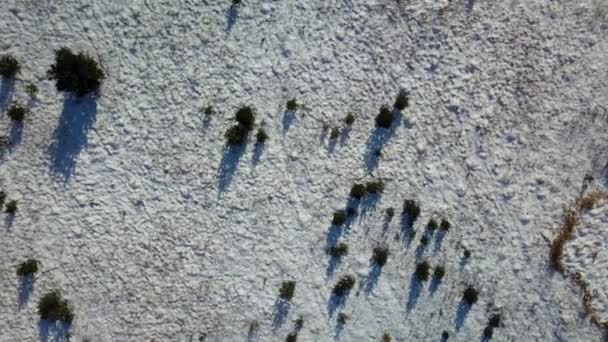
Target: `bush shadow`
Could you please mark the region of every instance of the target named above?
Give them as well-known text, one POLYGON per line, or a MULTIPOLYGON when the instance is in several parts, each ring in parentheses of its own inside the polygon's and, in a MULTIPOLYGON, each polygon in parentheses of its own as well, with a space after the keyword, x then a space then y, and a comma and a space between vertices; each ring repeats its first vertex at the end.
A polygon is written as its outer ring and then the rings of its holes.
POLYGON ((64 99, 63 109, 59 119, 58 125, 53 134, 53 141, 49 149, 51 157, 51 170, 54 175, 60 176, 67 182, 75 170, 76 164, 76 160, 80 153, 87 143, 87 133, 94 123, 96 119, 97 107, 96 97, 92 95, 77 97, 70 95, 66 95, 64 99))
POLYGON ((402 213, 400 217, 400 233, 402 245, 408 249, 415 236, 415 232, 413 228, 415 221, 410 218, 406 213, 402 213))
POLYGON ((260 161, 262 155, 265 149, 265 144, 261 143, 256 143, 254 146, 254 148, 252 158, 252 163, 254 167, 258 165, 260 161))
POLYGON ((232 181, 233 176, 237 169, 240 160, 244 153, 246 149, 246 143, 242 143, 240 144, 228 144, 224 147, 222 159, 221 159, 218 171, 218 197, 221 197, 222 194, 227 191, 232 181))
POLYGON ((446 235, 446 232, 444 231, 439 231, 436 236, 434 242, 434 253, 438 252, 441 248, 443 242, 446 235))
POLYGON ((338 257, 330 256, 327 267, 326 268, 326 280, 330 280, 333 276, 335 272, 340 265, 342 261, 342 257, 338 257))
POLYGON ((375 211, 379 202, 381 198, 381 194, 379 193, 373 194, 369 193, 361 199, 360 204, 360 220, 362 220, 369 215, 373 214, 375 211))
POLYGON ((373 261, 371 265, 370 265, 368 274, 365 281, 363 290, 365 295, 363 296, 368 297, 369 295, 373 290, 376 286, 378 282, 382 272, 382 266, 374 262, 373 261))
POLYGON ((40 320, 38 325, 39 329, 39 334, 40 342, 70 342, 70 332, 71 324, 59 321, 40 320))
POLYGON ((0 76, 1 79, 0 84, 0 110, 4 111, 8 108, 12 100, 14 92, 14 86, 15 82, 14 78, 7 79, 0 76))
POLYGON ((350 126, 347 126, 343 128, 340 135, 340 141, 339 139, 340 146, 344 146, 347 143, 350 136, 351 128, 350 126))
POLYGON ((433 278, 431 281, 429 289, 431 296, 434 295, 438 288, 441 284, 442 283, 442 279, 433 277, 433 278))
POLYGON ((419 299, 423 286, 422 282, 416 274, 414 273, 410 279, 410 283, 407 303, 406 304, 406 316, 408 316, 415 307, 419 299))
POLYGON ((468 303, 463 299, 464 300, 461 300, 458 306, 455 319, 455 327, 456 331, 459 331, 463 326, 465 322, 469 312, 472 306, 468 303))
POLYGON ((5 219, 5 226, 6 224, 7 228, 11 228, 13 225, 15 220, 16 214, 14 213, 7 213, 5 219))
POLYGON ((402 115, 400 111, 392 111, 393 120, 390 128, 374 127, 366 142, 365 159, 365 166, 368 171, 371 171, 378 167, 379 156, 377 155, 377 151, 381 151, 395 133, 397 128, 401 125, 402 115))
POLYGON ((236 23, 238 16, 238 7, 233 5, 228 8, 226 15, 226 23, 227 21, 226 28, 226 34, 230 34, 233 28, 236 23))
POLYGON ((341 296, 339 296, 333 293, 330 296, 327 306, 329 317, 332 317, 333 315, 337 310, 342 308, 345 304, 347 299, 350 294, 350 290, 349 292, 341 296))
POLYGON ((20 144, 22 140, 23 127, 23 123, 14 121, 11 123, 10 136, 10 141, 11 147, 14 147, 20 144))
POLYGON ((19 282, 18 293, 19 309, 20 309, 27 303, 34 289, 34 285, 35 279, 33 274, 28 275, 19 277, 19 282))
POLYGON ((273 307, 273 316, 272 325, 273 331, 280 329, 285 322, 288 316, 291 307, 291 303, 281 298, 277 298, 273 307))
POLYGON ((290 128, 295 120, 296 116, 294 111, 284 111, 283 113, 282 120, 282 124, 283 134, 286 134, 287 132, 290 128))

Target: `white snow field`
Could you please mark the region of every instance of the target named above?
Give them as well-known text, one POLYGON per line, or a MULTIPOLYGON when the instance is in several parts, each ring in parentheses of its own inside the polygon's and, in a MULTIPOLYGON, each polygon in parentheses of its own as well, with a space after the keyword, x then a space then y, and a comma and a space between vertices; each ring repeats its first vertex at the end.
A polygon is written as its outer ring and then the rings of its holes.
MULTIPOLYGON (((19 204, 13 221, 3 212, 0 233, 0 341, 65 341, 60 330, 40 323, 36 305, 44 293, 57 288, 75 309, 70 341, 283 341, 302 317, 297 341, 379 341, 385 332, 395 341, 442 341, 442 331, 449 332, 449 341, 481 341, 490 315, 501 314, 501 325, 494 329, 492 341, 602 341, 604 332, 584 314, 578 285, 549 266, 549 245, 560 227, 562 207, 578 197, 585 174, 592 174, 596 189, 608 183, 608 1, 529 0, 244 0, 244 5, 230 12, 230 0, 0 0, 0 54, 13 54, 23 66, 14 83, 2 79, 0 95, 0 133, 14 142, 0 165, 0 188, 19 204), (108 74, 97 100, 66 98, 45 75, 54 58, 54 50, 64 46, 101 58, 108 74), (263 120, 270 138, 261 149, 251 135, 244 150, 226 148, 224 133, 233 123, 234 112, 246 103, 257 108, 257 127, 263 120), (400 88, 410 91, 410 103, 390 130, 374 128, 374 119, 383 103, 391 107, 400 88), (385 193, 356 203, 348 198, 352 184, 376 178, 385 180, 385 193), (14 269, 20 262, 33 257, 42 263, 31 290, 24 291, 14 269), (420 282, 413 276, 417 261, 447 268, 442 283, 420 282), (399 218, 405 198, 418 200, 422 209, 412 237, 399 218), (358 282, 341 306, 334 306, 331 292, 340 275, 353 274, 358 282), (447 234, 436 232, 425 249, 420 243, 429 218, 447 218, 453 225, 447 234), (358 214, 348 229, 331 227, 332 214, 348 204, 358 205, 358 214), (22 129, 11 123, 4 111, 15 100, 31 108, 22 129), (325 249, 337 239, 348 244, 350 253, 333 266, 325 249), (384 268, 374 267, 369 259, 375 246, 387 246, 391 252, 384 268), (296 280, 295 294, 289 306, 277 301, 282 281, 296 280), (345 114, 353 111, 357 121, 334 142, 328 138, 332 127, 342 127, 345 114), (479 290, 479 300, 469 308, 460 304, 467 285, 479 290), (293 97, 304 105, 295 114, 285 113, 286 102, 293 97), (29 81, 39 85, 37 100, 30 101, 24 90, 29 81), (217 112, 207 121, 200 109, 211 103, 217 112), (392 206, 398 214, 387 223, 384 212, 392 206), (340 311, 349 317, 343 327, 336 323, 340 311), (376 161, 374 151, 381 146, 383 155, 376 161)), ((606 205, 589 211, 564 251, 564 264, 585 274, 595 295, 594 308, 608 310, 606 205)))

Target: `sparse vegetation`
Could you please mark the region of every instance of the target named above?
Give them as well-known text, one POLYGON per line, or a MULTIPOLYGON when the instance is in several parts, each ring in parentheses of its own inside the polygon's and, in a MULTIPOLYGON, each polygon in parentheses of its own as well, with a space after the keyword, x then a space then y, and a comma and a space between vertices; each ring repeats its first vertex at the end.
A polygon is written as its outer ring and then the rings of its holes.
POLYGON ((287 101, 286 107, 288 112, 295 112, 300 106, 295 98, 291 99, 292 100, 287 101))
POLYGON ((330 248, 329 253, 332 257, 337 258, 343 257, 344 256, 348 254, 348 245, 344 243, 338 243, 330 248))
POLYGON ((235 114, 235 120, 243 127, 248 130, 252 130, 255 120, 255 114, 254 109, 250 106, 242 106, 244 107, 239 108, 235 114))
POLYGON ((20 70, 20 65, 16 58, 11 55, 2 55, 0 58, 0 75, 5 78, 9 79, 15 77, 20 70))
POLYGON ((390 110, 387 106, 382 106, 379 113, 376 117, 375 122, 377 127, 388 129, 392 126, 393 116, 390 110))
POLYGON ((26 87, 26 92, 30 98, 35 98, 37 95, 38 91, 38 87, 33 83, 29 83, 26 87))
POLYGON ((17 276, 22 277, 35 274, 38 270, 38 268, 39 262, 35 259, 28 259, 20 264, 17 268, 16 272, 17 276))
POLYGON ((208 105, 202 108, 202 112, 205 116, 209 117, 213 115, 215 112, 214 106, 208 105))
POLYGON ((344 123, 349 126, 350 126, 355 123, 355 118, 353 114, 349 112, 345 117, 344 119, 344 123))
POLYGON ((18 122, 22 122, 24 120, 27 110, 22 106, 18 104, 14 104, 8 109, 7 114, 11 120, 18 122))
POLYGON ((343 210, 339 210, 335 212, 334 211, 332 222, 333 225, 341 225, 345 223, 347 216, 345 211, 343 210))
POLYGON ((248 132, 248 130, 244 129, 242 126, 238 125, 234 125, 227 130, 224 135, 226 139, 228 144, 234 145, 241 144, 244 142, 247 136, 248 132))
POLYGON ((395 212, 394 208, 390 207, 386 209, 386 215, 389 220, 393 218, 395 214, 395 212))
POLYGON ((500 314, 495 314, 491 316, 488 322, 488 325, 492 327, 496 328, 500 326, 501 317, 500 314))
POLYGON ((256 141, 258 144, 262 144, 266 142, 266 141, 269 137, 264 128, 260 128, 257 133, 256 136, 256 141))
POLYGON ((422 281, 427 281, 429 277, 430 270, 430 266, 428 262, 426 261, 422 261, 416 265, 415 273, 419 280, 422 281))
POLYGON ((353 287, 356 281, 355 280, 354 276, 350 275, 345 275, 344 277, 343 275, 335 285, 332 291, 333 294, 337 296, 343 296, 347 294, 353 287))
POLYGON ((288 342, 296 342, 297 340, 297 334, 292 332, 288 334, 285 341, 288 342))
POLYGON ((470 286, 465 289, 465 290, 463 294, 463 300, 469 304, 470 305, 472 305, 477 302, 478 298, 478 291, 472 287, 470 286))
POLYGON ((463 254, 465 259, 466 259, 470 258, 471 254, 470 250, 469 250, 465 248, 463 254))
POLYGON ((403 90, 401 90, 398 94, 395 101, 394 106, 394 108, 400 111, 404 110, 405 108, 409 106, 409 100, 407 92, 403 90))
POLYGON ((451 227, 451 226, 450 222, 445 219, 442 219, 440 225, 440 229, 445 232, 449 231, 451 227))
POLYGON ((75 93, 79 96, 83 96, 89 93, 97 91, 105 78, 105 74, 97 61, 88 55, 82 52, 75 54, 69 49, 64 47, 55 51, 55 62, 50 68, 47 73, 47 78, 56 81, 56 89, 59 91, 66 91, 75 93))
POLYGON ((439 227, 439 225, 435 219, 431 218, 428 222, 427 225, 427 229, 433 231, 438 229, 439 227))
POLYGON ((67 323, 72 323, 74 316, 73 311, 69 304, 67 300, 63 299, 59 291, 55 290, 44 295, 40 300, 38 304, 38 312, 42 320, 59 321, 67 323))
POLYGON ((384 247, 375 247, 373 250, 373 254, 372 259, 374 263, 375 263, 381 267, 385 265, 388 259, 389 253, 389 252, 388 248, 384 247))
POLYGON ((416 201, 409 199, 404 201, 403 213, 407 216, 412 223, 415 222, 420 214, 420 207, 416 201))
POLYGON ((12 200, 8 202, 7 201, 5 212, 9 214, 10 215, 14 215, 17 211, 18 210, 17 206, 17 202, 16 200, 12 200))
POLYGON ((352 186, 350 193, 350 197, 352 197, 356 199, 360 199, 364 197, 366 194, 366 189, 365 185, 357 183, 352 186))
POLYGON ((384 333, 382 336, 382 337, 381 341, 384 342, 390 342, 392 341, 392 337, 388 333, 384 333))
POLYGON ((384 190, 384 186, 385 188, 384 182, 380 179, 378 179, 378 180, 367 182, 366 187, 366 192, 371 194, 382 193, 384 190))
POLYGON ((349 318, 348 315, 347 315, 343 313, 339 313, 337 317, 337 323, 341 325, 347 324, 346 323, 349 318))
POLYGON ((445 273, 445 268, 442 266, 436 266, 434 270, 433 277, 435 279, 438 281, 439 281, 444 277, 445 273))
POLYGON ((296 283, 295 281, 284 281, 280 289, 279 297, 287 301, 291 301, 294 295, 294 294, 296 283))
POLYGON ((340 134, 339 128, 335 127, 333 127, 331 131, 329 139, 330 138, 332 140, 338 139, 338 138, 340 134))

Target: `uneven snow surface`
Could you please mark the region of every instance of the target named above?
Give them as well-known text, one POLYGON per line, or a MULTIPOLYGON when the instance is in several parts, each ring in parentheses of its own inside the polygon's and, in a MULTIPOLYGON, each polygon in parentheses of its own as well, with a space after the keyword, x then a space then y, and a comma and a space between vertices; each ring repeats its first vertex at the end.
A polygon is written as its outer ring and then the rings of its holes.
MULTIPOLYGON (((4 79, 0 85, 0 131, 14 143, 0 165, 0 182, 9 199, 18 199, 19 210, 14 220, 7 218, 0 230, 0 341, 63 341, 56 328, 39 324, 36 303, 47 290, 58 289, 75 307, 72 341, 284 341, 298 318, 304 318, 297 341, 377 341, 388 332, 394 341, 440 341, 444 330, 450 334, 449 341, 480 341, 490 314, 501 313, 501 326, 494 330, 493 341, 602 341, 603 331, 583 315, 579 290, 572 280, 548 268, 549 243, 560 225, 562 205, 573 201, 587 172, 595 177, 595 186, 606 186, 608 167, 608 2, 591 0, 244 0, 245 5, 230 11, 230 0, 0 0, 0 52, 16 55, 23 67, 14 84, 4 79), (44 77, 53 60, 53 50, 66 46, 101 59, 108 75, 98 100, 66 98, 44 77), (257 109, 257 123, 263 122, 270 137, 262 149, 251 135, 245 149, 226 149, 223 133, 233 123, 233 112, 248 103, 257 109), (390 131, 374 128, 374 118, 382 104, 391 105, 400 87, 410 91, 410 107, 403 111, 390 131), (380 176, 386 183, 384 194, 356 203, 348 198, 351 186, 380 176), (24 294, 14 266, 33 256, 42 262, 32 290, 24 294), (427 260, 432 266, 445 265, 446 275, 440 284, 420 283, 413 277, 416 262, 427 260), (341 307, 330 298, 332 286, 344 274, 353 274, 358 282, 341 307), (403 227, 400 214, 404 198, 421 202, 421 214, 414 226, 415 235, 403 227), (446 218, 453 224, 448 234, 434 233, 425 249, 419 244, 429 218, 446 218), (358 216, 343 230, 330 226, 334 210, 358 205, 358 216), (29 105, 30 113, 21 130, 4 113, 12 100, 29 105), (332 264, 325 249, 337 239, 349 245, 349 255, 332 264), (296 280, 295 295, 290 306, 277 301, 282 281, 296 280), (374 247, 386 245, 391 251, 383 269, 372 266, 370 259, 374 247), (354 112, 356 120, 336 141, 329 140, 331 127, 342 127, 346 112, 354 112), (469 284, 479 290, 479 301, 469 308, 460 304, 463 291, 469 284), (296 97, 303 106, 295 114, 283 113, 287 100, 296 97), (40 92, 32 102, 24 91, 28 82, 36 82, 40 92), (217 112, 207 121, 200 109, 211 103, 217 112), (393 206, 398 214, 388 223, 383 212, 393 206), (350 318, 340 327, 335 321, 340 311, 350 318), (373 152, 382 146, 382 157, 377 161, 373 152), (466 261, 462 254, 466 248, 472 255, 466 261)), ((607 308, 606 206, 592 210, 585 219, 591 229, 565 247, 566 264, 587 271, 599 307, 607 308), (599 248, 594 269, 576 255, 575 243, 599 248)))

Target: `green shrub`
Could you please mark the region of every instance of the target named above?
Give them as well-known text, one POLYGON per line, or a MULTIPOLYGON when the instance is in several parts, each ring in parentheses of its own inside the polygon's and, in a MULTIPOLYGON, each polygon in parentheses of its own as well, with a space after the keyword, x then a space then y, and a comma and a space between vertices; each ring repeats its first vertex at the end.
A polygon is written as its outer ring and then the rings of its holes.
POLYGON ((349 126, 350 126, 355 123, 355 118, 353 114, 349 112, 345 117, 344 119, 344 123, 349 126))
POLYGON ((287 101, 287 103, 286 107, 288 112, 295 112, 300 106, 297 102, 295 98, 291 99, 292 100, 287 101))
POLYGON ((22 122, 24 120, 27 110, 22 106, 18 104, 14 104, 8 109, 7 114, 11 120, 18 122, 22 122))
POLYGON ((349 319, 348 315, 347 315, 343 313, 339 313, 337 317, 337 320, 338 324, 342 325, 346 324, 347 320, 349 319))
POLYGON ((470 305, 472 305, 477 302, 478 298, 478 291, 473 288, 474 287, 468 286, 465 290, 463 294, 463 300, 469 304, 470 305))
POLYGON ((413 222, 417 219, 420 214, 420 207, 416 201, 412 200, 405 200, 404 204, 403 213, 407 215, 412 222, 413 222))
POLYGON ((360 199, 364 197, 366 194, 366 189, 365 185, 361 184, 354 184, 351 189, 350 193, 350 197, 352 197, 356 199, 360 199))
POLYGON ((391 207, 386 209, 386 215, 389 220, 393 218, 395 214, 395 212, 394 208, 391 207))
POLYGON ((339 258, 344 256, 348 254, 348 245, 344 243, 339 243, 331 247, 329 253, 331 256, 335 258, 339 258))
POLYGON ((429 277, 430 271, 430 266, 428 262, 424 261, 419 263, 416 266, 415 273, 419 280, 423 281, 427 281, 429 277))
POLYGON ((14 78, 16 74, 20 71, 20 65, 16 58, 11 55, 2 55, 0 58, 0 75, 5 78, 9 79, 10 78, 14 78))
POLYGON ((420 244, 424 246, 427 246, 429 242, 429 240, 427 236, 422 236, 420 240, 420 244))
POLYGON ((30 98, 35 98, 38 92, 38 87, 33 83, 29 83, 26 87, 26 92, 30 98))
POLYGON ((380 178, 379 180, 367 182, 366 185, 366 192, 372 194, 381 193, 383 192, 385 187, 384 183, 380 178))
POLYGON ((280 291, 279 297, 287 301, 291 301, 294 295, 294 294, 296 283, 295 281, 284 281, 282 284, 280 291))
POLYGON ((42 320, 58 321, 62 321, 68 323, 72 323, 74 316, 72 309, 69 304, 68 301, 63 299, 59 291, 55 290, 44 295, 40 300, 38 304, 38 312, 42 320))
POLYGON ((468 259, 469 257, 470 259, 471 253, 468 249, 465 249, 463 255, 464 253, 464 258, 468 259))
POLYGON ((337 210, 339 211, 334 212, 332 222, 333 225, 341 225, 345 223, 347 216, 346 211, 342 210, 337 210))
POLYGON ((443 331, 442 334, 442 338, 444 341, 448 339, 449 337, 449 333, 447 331, 443 331))
POLYGON ((235 114, 235 118, 238 123, 242 125, 245 129, 250 130, 252 129, 255 121, 255 117, 254 110, 252 107, 248 106, 244 106, 237 110, 235 114))
POLYGON ((431 218, 427 224, 427 229, 433 231, 438 229, 439 227, 439 225, 435 219, 431 218))
POLYGON ((393 119, 393 116, 389 108, 385 106, 382 106, 379 113, 376 117, 375 121, 376 125, 376 127, 386 128, 387 129, 391 127, 393 119))
POLYGON ((442 266, 438 266, 434 268, 433 278, 437 280, 441 280, 444 277, 445 273, 445 268, 442 266))
POLYGON ((409 99, 406 92, 402 90, 403 91, 400 91, 396 98, 394 105, 394 108, 400 111, 404 110, 409 104, 409 99))
POLYGON ((39 262, 35 259, 28 259, 20 264, 17 268, 16 272, 17 276, 22 277, 35 274, 38 270, 38 268, 39 262))
POLYGON ((340 133, 339 128, 335 127, 333 127, 330 134, 330 139, 333 140, 337 139, 339 137, 340 133))
POLYGON ((332 291, 333 294, 337 296, 343 296, 347 294, 353 287, 355 283, 355 279, 354 276, 350 275, 345 275, 344 277, 343 275, 335 285, 332 291))
POLYGON ((47 73, 47 79, 56 81, 56 89, 59 91, 66 91, 75 93, 79 96, 83 96, 91 92, 97 91, 105 78, 105 74, 97 61, 88 55, 82 52, 75 54, 68 48, 64 47, 55 51, 55 62, 50 68, 47 73))
POLYGON ((381 341, 384 342, 390 342, 392 341, 392 337, 388 333, 384 333, 382 336, 382 337, 381 341))
POLYGON ((264 128, 260 128, 257 133, 256 135, 256 139, 257 143, 262 144, 266 142, 266 141, 269 137, 264 128))
POLYGON ((212 116, 215 112, 215 110, 213 106, 209 105, 206 106, 201 109, 203 110, 201 110, 204 115, 208 117, 212 116))
POLYGON ((285 341, 288 342, 297 342, 297 334, 293 332, 288 334, 285 341))
POLYGON ((5 212, 12 215, 16 213, 18 209, 17 206, 17 202, 16 200, 12 200, 6 203, 6 208, 5 212))
POLYGON ((224 135, 226 139, 228 144, 234 145, 241 144, 245 141, 246 137, 247 137, 248 131, 241 126, 239 125, 234 125, 227 130, 224 135))
POLYGON ((375 247, 373 250, 373 254, 372 258, 373 262, 382 267, 383 266, 385 265, 388 259, 389 254, 389 250, 385 247, 375 247))
POLYGON ((448 232, 451 227, 451 226, 450 222, 443 218, 440 224, 440 230, 448 232))

